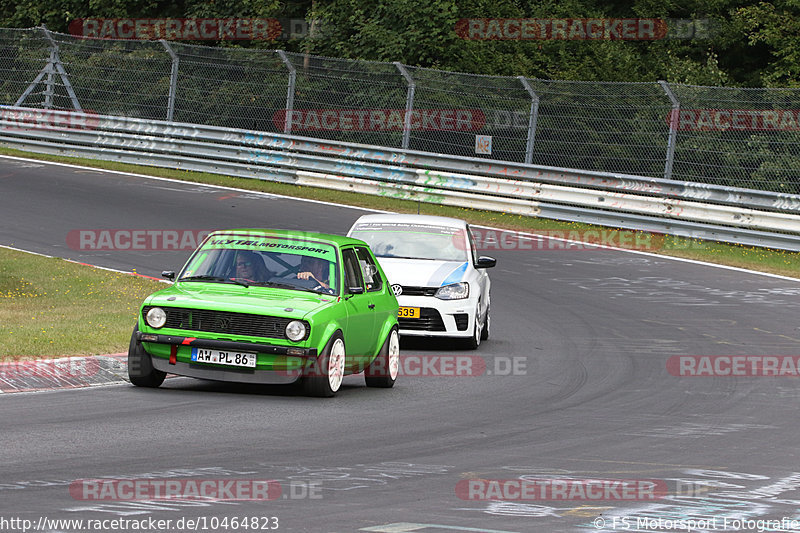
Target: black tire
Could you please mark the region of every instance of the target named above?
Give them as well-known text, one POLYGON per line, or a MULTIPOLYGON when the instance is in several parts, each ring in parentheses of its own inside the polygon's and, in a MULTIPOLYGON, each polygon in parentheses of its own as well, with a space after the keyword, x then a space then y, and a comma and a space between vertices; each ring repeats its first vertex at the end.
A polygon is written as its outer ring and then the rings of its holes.
POLYGON ((134 328, 129 347, 128 358, 128 375, 130 380, 133 385, 141 387, 157 388, 162 384, 166 376, 166 372, 158 370, 153 367, 151 357, 144 349, 141 343, 137 340, 136 335, 138 332, 138 325, 134 328))
POLYGON ((488 340, 490 335, 490 306, 487 306, 487 309, 483 324, 483 328, 481 334, 481 340, 484 341, 488 340))
POLYGON ((386 388, 391 388, 395 383, 399 373, 399 360, 394 357, 399 358, 399 334, 396 326, 390 332, 385 341, 377 357, 365 370, 365 379, 367 387, 386 388))
POLYGON ((482 330, 479 326, 480 318, 479 312, 480 302, 476 309, 475 314, 474 327, 472 336, 466 339, 465 340, 465 345, 467 349, 472 350, 477 349, 480 345, 482 338, 482 330))
POLYGON ((303 379, 303 388, 306 395, 316 397, 333 397, 340 388, 344 370, 344 361, 345 353, 344 341, 342 333, 337 331, 331 338, 321 354, 319 354, 310 367, 306 369, 303 379), (342 357, 341 367, 342 375, 337 378, 335 373, 330 372, 330 363, 332 355, 335 357, 342 357))

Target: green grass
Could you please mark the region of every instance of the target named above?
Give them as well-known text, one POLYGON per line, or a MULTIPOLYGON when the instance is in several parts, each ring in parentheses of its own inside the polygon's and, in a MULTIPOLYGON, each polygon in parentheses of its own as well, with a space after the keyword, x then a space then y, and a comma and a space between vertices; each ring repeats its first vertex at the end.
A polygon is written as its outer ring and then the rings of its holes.
MULTIPOLYGON (((420 213, 462 218, 472 223, 519 231, 538 233, 555 231, 576 232, 609 229, 584 224, 439 205, 345 192, 204 173, 144 166, 82 158, 45 155, 4 148, 0 148, 0 154, 75 164, 104 169, 123 171, 195 182, 233 187, 270 193, 403 213, 420 213)), ((800 253, 673 237, 654 237, 655 246, 646 250, 661 254, 733 266, 793 277, 800 277, 800 253)))
POLYGON ((139 307, 146 296, 165 285, 156 281, 90 267, 55 258, 49 258, 0 247, 0 361, 70 355, 106 354, 126 351, 139 307))

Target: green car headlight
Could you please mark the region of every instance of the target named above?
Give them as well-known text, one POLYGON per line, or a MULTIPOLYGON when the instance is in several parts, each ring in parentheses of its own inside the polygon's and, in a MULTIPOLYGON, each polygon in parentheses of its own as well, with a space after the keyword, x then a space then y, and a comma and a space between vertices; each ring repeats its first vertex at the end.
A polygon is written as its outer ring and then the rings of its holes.
POLYGON ((293 341, 297 341, 301 340, 305 337, 306 331, 306 327, 303 322, 297 320, 293 320, 287 324, 285 332, 288 338, 293 341))
POLYGON ((158 307, 153 307, 147 312, 146 317, 146 321, 148 325, 156 329, 158 329, 164 326, 166 322, 166 312, 162 309, 158 307))
POLYGON ((461 282, 439 288, 434 295, 437 298, 444 300, 452 300, 465 299, 469 297, 469 284, 466 282, 461 282))

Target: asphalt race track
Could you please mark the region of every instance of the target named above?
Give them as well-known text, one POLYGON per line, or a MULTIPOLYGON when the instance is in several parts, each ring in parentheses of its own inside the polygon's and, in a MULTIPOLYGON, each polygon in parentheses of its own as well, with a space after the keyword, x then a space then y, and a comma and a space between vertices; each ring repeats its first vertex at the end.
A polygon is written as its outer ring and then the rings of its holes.
MULTIPOLYGON (((159 390, 145 390, 123 385, 74 390, 0 395, 0 531, 22 531, 3 519, 30 520, 44 531, 79 531, 41 519, 111 520, 172 519, 168 532, 190 529, 176 526, 178 519, 199 519, 197 530, 225 530, 222 520, 260 517, 256 529, 265 530, 278 518, 278 531, 346 532, 465 531, 526 532, 593 531, 686 531, 689 520, 702 521, 700 531, 756 531, 756 520, 800 519, 800 443, 798 376, 679 376, 667 362, 678 356, 800 356, 800 281, 612 250, 493 250, 499 265, 492 270, 492 337, 475 352, 465 352, 446 343, 403 343, 403 358, 468 357, 485 367, 469 376, 405 375, 392 390, 366 389, 362 376, 347 377, 336 399, 303 398, 293 388, 246 388, 182 378, 169 379, 159 390), (74 488, 93 478, 148 480, 276 480, 282 491, 274 500, 89 500, 74 488), (521 480, 550 491, 521 500, 511 488, 521 480), (615 490, 609 480, 627 480, 627 486, 665 489, 633 494, 615 490), (613 487, 600 499, 588 493, 591 486, 613 487), (469 480, 513 480, 503 484, 469 480)), ((275 227, 344 233, 363 210, 224 189, 0 158, 0 244, 154 276, 180 268, 189 251, 97 251, 72 249, 67 242, 70 231, 85 229, 212 229, 242 227, 275 227)), ((799 523, 771 531, 800 530, 799 523)))

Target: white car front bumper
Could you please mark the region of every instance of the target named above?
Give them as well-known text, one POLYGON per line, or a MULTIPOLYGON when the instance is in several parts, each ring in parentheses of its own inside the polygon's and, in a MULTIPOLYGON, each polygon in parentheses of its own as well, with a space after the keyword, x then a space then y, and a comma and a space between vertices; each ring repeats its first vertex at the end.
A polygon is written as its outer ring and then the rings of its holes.
POLYGON ((441 300, 432 296, 421 296, 399 295, 397 299, 400 307, 412 307, 420 309, 421 318, 398 318, 400 336, 456 337, 468 337, 473 336, 477 301, 470 298, 459 300, 441 300))

